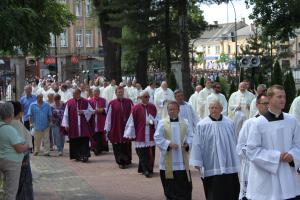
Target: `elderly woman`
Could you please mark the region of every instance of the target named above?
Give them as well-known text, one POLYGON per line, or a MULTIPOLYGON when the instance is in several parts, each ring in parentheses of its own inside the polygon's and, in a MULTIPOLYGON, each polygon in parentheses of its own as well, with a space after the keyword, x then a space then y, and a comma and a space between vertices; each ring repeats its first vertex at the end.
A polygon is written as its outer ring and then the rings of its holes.
POLYGON ((10 124, 13 118, 14 113, 14 109, 12 104, 8 102, 1 102, 0 105, 0 165, 0 171, 4 176, 4 200, 15 200, 18 189, 21 168, 22 162, 24 156, 24 152, 28 152, 29 146, 25 141, 21 134, 18 133, 16 129, 11 126, 10 124))
POLYGON ((52 114, 52 134, 54 138, 54 142, 57 148, 58 154, 58 156, 62 156, 63 154, 64 145, 65 141, 65 137, 63 133, 62 134, 61 124, 64 112, 65 106, 65 104, 61 101, 61 97, 59 94, 55 94, 54 97, 54 102, 55 103, 51 104, 52 114))
POLYGON ((196 133, 194 135, 190 159, 190 165, 195 166, 201 173, 205 195, 207 200, 237 200, 239 196, 239 182, 238 178, 239 164, 239 159, 235 150, 237 141, 233 121, 227 117, 222 115, 223 105, 217 100, 209 102, 209 109, 210 115, 201 120, 197 125, 196 133))
MULTIPOLYGON (((22 199, 23 200, 33 200, 32 176, 30 164, 30 156, 29 158, 30 151, 28 151, 24 153, 24 157, 22 162, 20 178, 19 183, 19 187, 16 200, 22 199)), ((27 145, 28 143, 29 148, 32 148, 33 146, 30 132, 28 131, 21 121, 22 117, 22 106, 20 102, 14 101, 16 102, 10 102, 13 104, 14 110, 14 118, 10 124, 11 125, 17 130, 19 134, 20 134, 25 138, 26 142, 27 145)))

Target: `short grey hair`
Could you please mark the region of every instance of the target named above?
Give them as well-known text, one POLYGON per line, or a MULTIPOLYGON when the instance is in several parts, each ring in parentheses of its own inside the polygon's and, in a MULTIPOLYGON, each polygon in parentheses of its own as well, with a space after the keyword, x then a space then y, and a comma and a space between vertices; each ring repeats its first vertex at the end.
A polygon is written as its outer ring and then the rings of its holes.
POLYGON ((223 106, 219 100, 214 100, 210 102, 209 103, 209 107, 214 104, 215 104, 219 105, 222 110, 223 108, 223 106))
POLYGON ((1 101, 0 104, 0 120, 2 120, 2 121, 14 116, 14 109, 13 104, 9 102, 5 102, 1 101))
POLYGON ((93 93, 94 92, 100 93, 100 89, 97 87, 93 89, 93 93))

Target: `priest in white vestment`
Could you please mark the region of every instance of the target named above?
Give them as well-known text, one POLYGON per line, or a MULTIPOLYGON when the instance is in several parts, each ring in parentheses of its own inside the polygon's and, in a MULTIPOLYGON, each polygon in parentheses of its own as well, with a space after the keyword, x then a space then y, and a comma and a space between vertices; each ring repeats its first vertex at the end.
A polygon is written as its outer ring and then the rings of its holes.
POLYGON ((206 79, 205 83, 205 87, 204 89, 200 91, 199 96, 199 101, 198 105, 199 105, 197 113, 199 113, 200 118, 203 119, 205 116, 205 106, 207 105, 205 105, 207 101, 207 97, 213 92, 212 86, 212 82, 211 79, 206 79))
POLYGON ((273 200, 300 199, 300 181, 297 173, 297 169, 300 165, 300 129, 299 124, 295 118, 288 114, 282 112, 285 106, 286 100, 286 96, 283 86, 275 85, 269 88, 267 92, 269 99, 269 109, 264 115, 257 118, 251 127, 247 142, 246 151, 247 156, 251 162, 250 164, 247 191, 247 198, 255 200, 273 200))
POLYGON ((195 89, 195 90, 194 94, 191 95, 189 99, 189 103, 197 114, 198 116, 199 117, 200 117, 200 113, 196 112, 200 109, 198 108, 199 106, 199 94, 202 89, 202 86, 201 85, 197 85, 195 89))
POLYGON ((198 169, 203 182, 204 189, 206 197, 206 200, 237 200, 239 195, 239 184, 238 175, 240 164, 239 158, 236 152, 236 144, 237 140, 234 127, 233 121, 221 114, 222 110, 222 104, 218 101, 211 101, 209 107, 210 115, 202 120, 198 123, 196 133, 194 134, 190 160, 190 165, 194 166, 198 169))
POLYGON ((199 121, 199 119, 196 113, 193 109, 191 105, 184 101, 184 94, 182 90, 176 90, 174 93, 175 98, 177 103, 180 105, 180 109, 179 116, 181 119, 185 119, 188 120, 189 124, 192 126, 193 132, 194 133, 196 129, 197 124, 199 121))
POLYGON ((116 86, 117 88, 116 83, 116 81, 114 79, 110 82, 112 83, 104 89, 103 94, 103 98, 105 98, 108 103, 112 100, 115 94, 116 86))
POLYGON ((205 117, 209 116, 209 106, 210 102, 214 101, 218 101, 222 104, 223 108, 221 115, 227 116, 227 109, 228 105, 227 101, 225 97, 221 92, 221 84, 217 82, 215 83, 214 83, 212 88, 213 90, 213 91, 207 98, 207 100, 205 106, 205 117))
POLYGON ((250 118, 249 117, 250 106, 251 102, 255 97, 251 92, 247 91, 245 82, 241 82, 239 85, 239 90, 233 93, 232 94, 229 99, 228 106, 228 117, 234 120, 235 114, 235 112, 240 111, 245 115, 246 119, 250 118))
POLYGON ((167 106, 168 102, 173 101, 175 100, 173 92, 171 89, 169 89, 166 81, 163 81, 160 88, 156 90, 154 97, 154 104, 156 105, 158 113, 158 116, 162 119, 168 117, 167 106))
POLYGON ((150 97, 149 102, 153 103, 154 105, 154 95, 156 86, 155 82, 150 82, 149 85, 144 89, 149 93, 150 97))
MULTIPOLYGON (((256 98, 254 98, 251 103, 250 105, 250 109, 249 118, 253 117, 258 114, 258 110, 256 106, 256 98)), ((259 96, 261 94, 266 93, 267 88, 265 84, 260 84, 257 86, 256 95, 257 96, 259 96)))
POLYGON ((299 123, 300 123, 300 96, 299 96, 295 98, 292 103, 290 108, 289 113, 290 114, 296 118, 299 123))
POLYGON ((250 129, 257 117, 264 114, 268 111, 268 102, 269 102, 268 98, 265 94, 261 94, 257 96, 256 101, 256 106, 258 110, 258 113, 253 117, 246 120, 241 129, 238 137, 237 152, 240 157, 241 161, 241 169, 239 179, 240 177, 240 187, 241 185, 239 199, 245 199, 246 197, 248 181, 248 175, 250 162, 247 157, 246 154, 246 146, 248 137, 250 133, 250 129))
POLYGON ((188 153, 190 149, 192 141, 193 134, 192 129, 187 120, 178 117, 179 111, 179 105, 174 101, 168 103, 167 107, 169 116, 159 121, 157 128, 154 135, 154 139, 156 144, 160 150, 160 162, 159 166, 160 170, 160 176, 164 191, 166 199, 177 199, 192 200, 192 182, 189 169, 188 157, 188 153))

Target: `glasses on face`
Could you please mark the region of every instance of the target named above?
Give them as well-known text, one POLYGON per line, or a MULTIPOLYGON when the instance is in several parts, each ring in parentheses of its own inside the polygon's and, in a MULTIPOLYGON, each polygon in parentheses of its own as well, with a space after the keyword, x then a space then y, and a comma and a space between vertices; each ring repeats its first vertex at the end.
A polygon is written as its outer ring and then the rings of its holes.
POLYGON ((257 103, 260 104, 265 105, 265 106, 269 104, 269 102, 264 102, 262 103, 257 103))
POLYGON ((143 96, 143 98, 149 98, 151 96, 143 96))

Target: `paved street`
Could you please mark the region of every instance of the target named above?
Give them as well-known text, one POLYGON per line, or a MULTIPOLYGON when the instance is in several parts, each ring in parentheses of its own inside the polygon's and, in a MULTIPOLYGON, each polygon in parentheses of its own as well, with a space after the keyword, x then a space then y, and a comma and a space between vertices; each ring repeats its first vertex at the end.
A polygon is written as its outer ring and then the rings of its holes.
MULTIPOLYGON (((112 152, 106 153, 96 157, 92 156, 89 163, 83 163, 69 160, 67 149, 64 157, 46 157, 40 156, 36 157, 32 157, 32 168, 34 180, 34 191, 36 200, 79 200, 83 199, 88 200, 138 200, 142 199, 153 200, 164 200, 163 190, 160 182, 158 165, 159 153, 157 149, 156 160, 155 173, 154 177, 148 179, 137 173, 137 157, 134 150, 133 157, 133 164, 131 168, 122 170, 115 164, 114 158, 112 152)), ((205 200, 203 191, 200 179, 196 171, 192 171, 193 185, 193 199, 201 200, 205 200)))

